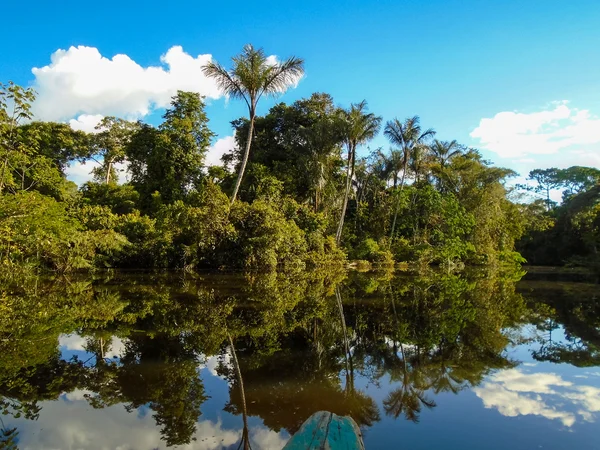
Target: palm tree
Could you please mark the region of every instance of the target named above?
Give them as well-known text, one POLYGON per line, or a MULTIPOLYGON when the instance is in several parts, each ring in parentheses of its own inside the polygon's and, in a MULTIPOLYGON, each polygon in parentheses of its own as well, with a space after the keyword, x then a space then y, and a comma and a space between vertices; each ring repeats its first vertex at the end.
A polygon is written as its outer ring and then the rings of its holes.
POLYGON ((336 235, 336 242, 339 244, 341 237, 349 195, 354 174, 357 147, 367 142, 375 137, 378 133, 380 129, 382 118, 371 113, 367 113, 367 102, 364 100, 357 104, 352 104, 349 110, 345 110, 341 112, 344 121, 343 126, 343 140, 348 152, 346 183, 343 204, 338 229, 336 235))
POLYGON ((440 141, 435 139, 430 146, 430 149, 434 157, 442 168, 454 157, 462 153, 464 148, 455 140, 451 141, 440 141))
MULTIPOLYGON (((402 175, 400 185, 400 190, 403 190, 409 160, 415 152, 421 150, 429 139, 435 135, 434 129, 428 129, 422 132, 418 115, 407 119, 403 122, 396 118, 386 123, 384 130, 384 135, 389 139, 391 143, 399 147, 402 154, 402 175)), ((400 200, 400 196, 398 196, 395 209, 390 237, 390 246, 393 239, 399 206, 400 200)))
POLYGON ((261 48, 256 49, 250 44, 246 44, 239 55, 232 58, 233 64, 231 69, 227 70, 217 62, 210 62, 203 67, 204 74, 215 79, 218 86, 225 94, 233 98, 243 99, 248 107, 249 115, 249 125, 247 139, 242 161, 237 178, 231 200, 231 205, 235 202, 249 156, 258 101, 263 95, 272 96, 283 93, 292 85, 297 82, 304 73, 304 60, 293 56, 282 62, 272 62, 265 54, 261 48))

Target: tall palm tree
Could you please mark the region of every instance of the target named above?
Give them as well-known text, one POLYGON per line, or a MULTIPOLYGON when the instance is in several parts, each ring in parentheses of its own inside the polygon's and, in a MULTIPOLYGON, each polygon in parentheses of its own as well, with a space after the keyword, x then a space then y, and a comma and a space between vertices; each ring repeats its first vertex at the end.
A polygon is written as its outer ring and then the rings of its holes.
POLYGON ((227 70, 217 62, 210 62, 203 67, 204 74, 215 79, 218 86, 225 94, 233 98, 243 99, 248 107, 249 115, 249 125, 247 139, 242 161, 236 181, 230 204, 235 202, 247 163, 249 155, 253 133, 253 129, 258 101, 264 95, 275 95, 284 93, 290 86, 297 82, 304 73, 304 60, 293 56, 282 62, 272 62, 265 54, 261 48, 256 49, 250 44, 246 44, 239 55, 232 57, 233 64, 231 69, 227 70))
POLYGON ((395 149, 390 149, 390 154, 386 161, 388 170, 390 172, 392 179, 394 188, 398 187, 399 178, 399 174, 403 171, 404 165, 404 161, 403 152, 399 150, 395 149))
MULTIPOLYGON (((415 152, 420 150, 426 145, 427 141, 435 135, 434 129, 429 129, 422 131, 420 124, 420 120, 418 116, 414 116, 406 119, 402 122, 396 118, 386 123, 384 130, 384 135, 389 139, 391 143, 397 146, 402 153, 402 175, 400 185, 400 191, 404 186, 409 160, 415 152)), ((398 196, 394 214, 390 237, 390 246, 393 239, 399 206, 400 200, 400 196, 398 196)))
POLYGON ((364 144, 374 138, 379 132, 381 125, 382 118, 372 113, 367 113, 367 102, 364 100, 357 104, 352 104, 350 108, 341 112, 343 119, 343 140, 348 152, 346 183, 342 209, 335 242, 340 243, 347 205, 353 178, 356 158, 356 151, 358 146, 364 144))
POLYGON ((440 141, 436 138, 429 147, 434 157, 442 168, 454 157, 462 153, 464 148, 455 140, 451 141, 440 141))

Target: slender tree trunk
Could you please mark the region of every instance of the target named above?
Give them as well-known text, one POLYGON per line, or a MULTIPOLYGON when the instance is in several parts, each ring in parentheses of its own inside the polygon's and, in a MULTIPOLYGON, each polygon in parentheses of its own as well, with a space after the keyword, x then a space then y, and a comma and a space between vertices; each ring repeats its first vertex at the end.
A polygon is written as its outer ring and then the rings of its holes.
POLYGON ((228 332, 227 334, 230 345, 234 364, 239 385, 242 405, 243 423, 242 442, 241 440, 240 447, 243 444, 245 450, 250 449, 249 437, 249 433, 247 419, 247 413, 245 393, 242 376, 237 356, 231 335, 228 332))
POLYGON ((3 162, 2 169, 0 176, 0 194, 1 194, 3 190, 5 185, 6 171, 8 164, 8 152, 7 150, 7 155, 3 162))
POLYGON ((107 167, 106 180, 106 184, 109 184, 110 182, 110 176, 112 167, 112 163, 113 162, 109 161, 107 167))
POLYGON ((336 236, 336 243, 339 244, 341 240, 341 238, 344 222, 351 185, 353 174, 353 156, 354 150, 353 146, 349 146, 348 164, 346 182, 345 193, 342 208, 340 220, 337 231, 336 236))
POLYGON ((347 392, 353 392, 354 390, 353 365, 345 321, 345 318, 342 301, 341 294, 338 287, 335 291, 336 295, 336 298, 340 314, 341 324, 343 332, 344 344, 345 355, 346 375, 347 376, 346 389, 347 392))
POLYGON ((241 183, 247 163, 249 155, 253 133, 253 129, 255 117, 255 112, 251 110, 250 115, 250 119, 248 135, 243 158, 238 175, 235 186, 232 196, 230 204, 233 205, 236 199, 241 183))
MULTIPOLYGON (((391 229, 389 246, 391 247, 393 241, 396 224, 397 220, 397 216, 399 211, 400 197, 400 195, 398 195, 396 201, 395 210, 391 229)), ((403 189, 405 181, 405 176, 406 170, 404 170, 401 178, 400 189, 400 194, 403 190, 403 189)))

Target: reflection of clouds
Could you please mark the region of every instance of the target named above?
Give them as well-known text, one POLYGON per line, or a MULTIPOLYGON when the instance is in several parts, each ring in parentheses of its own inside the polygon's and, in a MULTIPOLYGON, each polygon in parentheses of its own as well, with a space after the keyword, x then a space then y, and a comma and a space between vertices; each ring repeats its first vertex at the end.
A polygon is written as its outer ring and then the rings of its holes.
POLYGON ((261 449, 269 449, 278 450, 283 448, 287 442, 290 437, 285 434, 281 433, 277 433, 273 431, 266 428, 260 428, 252 432, 250 438, 252 444, 252 448, 261 449))
POLYGON ((486 408, 495 408, 504 416, 515 417, 521 415, 537 415, 553 420, 560 420, 564 426, 571 427, 576 421, 578 416, 584 420, 590 422, 594 421, 594 413, 600 411, 600 389, 592 386, 584 385, 576 385, 553 373, 541 373, 525 374, 519 369, 509 369, 497 373, 489 377, 484 384, 473 389, 477 396, 481 398, 486 408), (571 406, 572 411, 565 410, 565 406, 571 406))
POLYGON ((64 334, 59 336, 59 346, 67 350, 85 351, 84 347, 86 343, 86 339, 76 334, 70 334, 64 335, 64 334))
POLYGON ((217 367, 221 364, 230 369, 234 368, 233 367, 232 358, 231 353, 227 352, 219 355, 207 356, 203 356, 204 362, 199 364, 198 367, 200 369, 207 369, 211 375, 224 379, 225 377, 217 373, 217 367))
MULTIPOLYGON (((75 351, 86 351, 85 348, 88 339, 77 334, 73 333, 74 334, 64 334, 59 336, 59 345, 61 349, 75 351)), ((105 358, 111 359, 116 357, 120 357, 125 349, 125 343, 119 338, 114 335, 111 339, 106 341, 106 345, 105 358)))
POLYGON ((72 402, 77 401, 85 400, 86 395, 87 396, 91 396, 95 395, 94 392, 88 390, 82 389, 75 389, 74 391, 67 393, 63 394, 63 397, 67 400, 72 402))
POLYGON ((526 374, 517 369, 511 369, 503 371, 497 373, 491 377, 495 382, 503 384, 512 391, 540 393, 554 393, 550 386, 572 386, 572 382, 564 381, 560 376, 550 373, 542 373, 526 374))
MULTIPOLYGON (((83 448, 92 450, 97 449, 164 449, 166 446, 151 414, 142 414, 128 413, 121 404, 101 409, 93 409, 84 401, 80 401, 88 391, 79 390, 63 395, 69 402, 42 402, 43 410, 38 421, 19 420, 12 424, 20 429, 19 447, 23 449, 50 449, 83 448)), ((197 423, 196 440, 185 446, 177 447, 182 449, 205 450, 219 449, 238 443, 242 434, 241 430, 224 429, 220 421, 214 422, 206 420, 197 423)), ((285 433, 277 433, 264 428, 256 428, 249 430, 254 449, 281 449, 287 440, 285 433)))

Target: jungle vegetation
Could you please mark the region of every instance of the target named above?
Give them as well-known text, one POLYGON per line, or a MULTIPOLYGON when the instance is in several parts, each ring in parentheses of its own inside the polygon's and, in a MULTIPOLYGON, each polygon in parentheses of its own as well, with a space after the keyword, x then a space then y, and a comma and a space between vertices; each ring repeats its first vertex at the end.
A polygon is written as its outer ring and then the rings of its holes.
POLYGON ((230 97, 247 103, 249 115, 232 121, 238 146, 223 157, 220 166, 207 166, 204 158, 215 135, 210 128, 203 98, 196 93, 178 91, 158 126, 111 117, 104 118, 93 134, 72 130, 68 124, 37 121, 32 113, 35 91, 10 83, 0 87, 0 259, 3 270, 15 266, 64 272, 98 268, 269 269, 344 264, 349 258, 386 266, 400 262, 449 266, 531 263, 540 264, 574 264, 597 267, 600 237, 599 170, 590 168, 532 170, 530 177, 534 185, 521 188, 543 196, 539 201, 522 201, 505 182, 516 174, 512 170, 493 166, 477 150, 453 141, 437 140, 434 129, 421 126, 419 116, 385 119, 370 111, 365 100, 342 107, 324 92, 288 104, 279 102, 261 117, 255 107, 263 96, 283 94, 303 73, 303 60, 294 56, 273 65, 262 50, 249 45, 233 58, 230 70, 214 62, 204 68, 230 97), (65 176, 65 169, 75 161, 91 165, 95 179, 78 187, 65 176), (390 142, 390 148, 369 149, 369 143, 381 131, 390 142), (551 190, 564 189, 563 203, 556 205, 550 199, 551 190), (116 169, 126 166, 127 178, 116 169))

